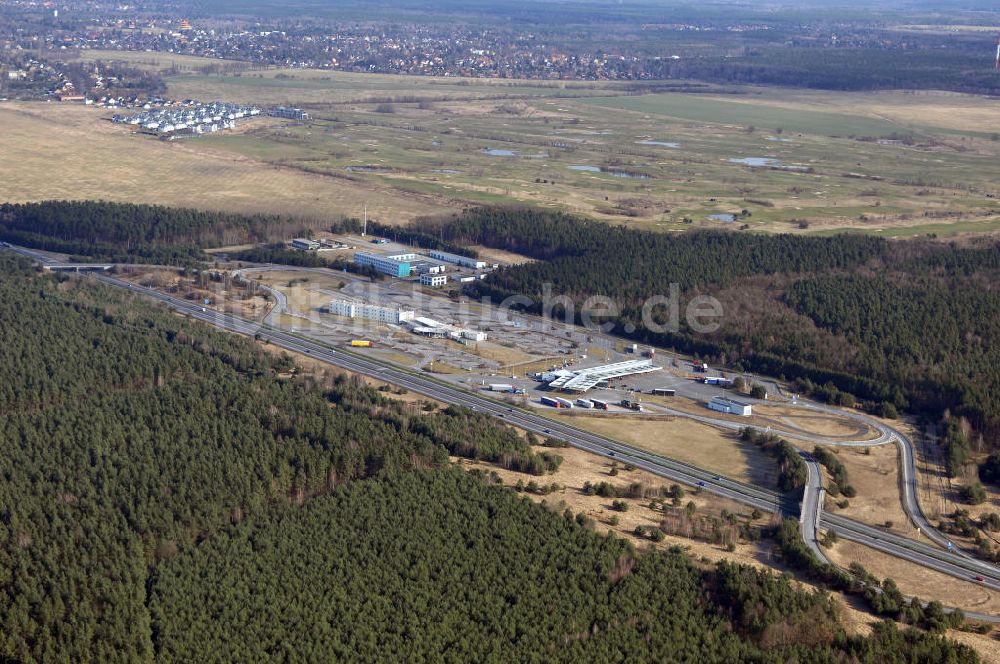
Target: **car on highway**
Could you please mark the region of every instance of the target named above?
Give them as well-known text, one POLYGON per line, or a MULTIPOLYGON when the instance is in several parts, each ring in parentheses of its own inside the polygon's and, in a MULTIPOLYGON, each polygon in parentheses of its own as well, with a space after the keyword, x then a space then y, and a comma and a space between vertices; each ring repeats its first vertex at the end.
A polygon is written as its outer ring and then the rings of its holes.
POLYGON ((712 479, 714 479, 714 481, 720 481, 722 480, 721 476, 716 476, 712 479))
POLYGON ((615 456, 615 452, 613 451, 609 451, 608 454, 609 457, 613 457, 615 456))
POLYGON ((706 483, 703 481, 698 481, 697 484, 698 487, 702 487, 702 488, 706 486, 706 483))
POLYGON ((976 581, 981 582, 985 582, 985 578, 981 575, 977 575, 974 577, 976 581))
POLYGON ((551 430, 549 429, 544 429, 544 433, 547 434, 551 434, 551 430))

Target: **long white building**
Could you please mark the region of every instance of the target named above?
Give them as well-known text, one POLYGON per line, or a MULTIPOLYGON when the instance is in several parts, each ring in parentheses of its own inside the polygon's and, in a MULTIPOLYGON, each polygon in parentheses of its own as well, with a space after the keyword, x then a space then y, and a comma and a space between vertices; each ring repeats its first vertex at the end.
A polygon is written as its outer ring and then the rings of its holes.
POLYGON ((428 252, 428 257, 438 260, 473 269, 483 269, 487 267, 487 263, 477 259, 436 250, 432 250, 428 252))
POLYGON ((349 300, 334 299, 330 301, 327 311, 332 314, 352 318, 357 318, 390 324, 398 324, 414 319, 415 313, 411 310, 406 310, 396 307, 386 307, 349 300))

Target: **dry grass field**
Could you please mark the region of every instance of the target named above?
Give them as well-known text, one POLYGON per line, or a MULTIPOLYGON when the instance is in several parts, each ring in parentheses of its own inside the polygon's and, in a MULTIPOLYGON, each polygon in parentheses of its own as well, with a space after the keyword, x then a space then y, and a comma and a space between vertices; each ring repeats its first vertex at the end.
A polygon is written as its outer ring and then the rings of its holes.
POLYGON ((898 480, 898 450, 894 444, 868 448, 868 455, 860 448, 832 448, 847 470, 850 483, 857 491, 857 495, 849 500, 849 507, 842 509, 835 507, 834 502, 839 499, 828 495, 826 508, 831 512, 849 517, 874 526, 884 526, 888 522, 892 523, 890 531, 906 537, 916 537, 915 530, 902 508, 898 480))
POLYGON ((906 596, 919 596, 922 600, 936 599, 949 606, 956 606, 965 610, 996 615, 1000 615, 1000 593, 985 587, 972 580, 963 581, 850 541, 839 541, 830 549, 824 549, 834 563, 847 568, 853 561, 861 564, 878 578, 892 578, 906 596))
POLYGON ((773 461, 754 446, 740 441, 735 434, 683 418, 639 419, 633 416, 554 415, 570 424, 664 456, 692 463, 734 479, 773 487, 777 476, 777 470, 773 461))
POLYGON ((376 183, 354 182, 326 175, 312 174, 267 163, 246 156, 210 149, 207 143, 196 141, 166 142, 135 134, 104 119, 108 114, 92 108, 53 104, 0 102, 0 154, 0 200, 15 202, 51 199, 97 199, 186 206, 249 213, 289 214, 315 220, 338 218, 346 214, 359 214, 365 200, 373 216, 397 222, 450 209, 448 201, 429 195, 392 191, 376 183))
POLYGON ((317 218, 358 214, 366 200, 374 217, 395 223, 477 204, 523 204, 577 213, 645 229, 676 232, 696 228, 728 228, 797 233, 869 232, 892 237, 996 232, 1000 229, 1000 210, 992 174, 1000 149, 992 130, 1000 121, 997 105, 971 95, 881 93, 855 94, 745 87, 728 94, 625 94, 620 84, 605 82, 539 82, 374 75, 298 69, 253 70, 240 63, 165 54, 83 51, 81 58, 124 60, 165 75, 170 97, 305 106, 315 118, 310 124, 254 120, 234 132, 169 145, 93 120, 98 111, 42 104, 27 117, 16 119, 0 107, 0 120, 13 131, 0 137, 0 149, 19 158, 26 168, 6 171, 1 196, 15 200, 81 196, 163 202, 242 211, 277 211, 317 218), (774 159, 775 167, 736 163, 740 160, 774 159), (103 165, 81 177, 78 167, 92 160, 103 165))

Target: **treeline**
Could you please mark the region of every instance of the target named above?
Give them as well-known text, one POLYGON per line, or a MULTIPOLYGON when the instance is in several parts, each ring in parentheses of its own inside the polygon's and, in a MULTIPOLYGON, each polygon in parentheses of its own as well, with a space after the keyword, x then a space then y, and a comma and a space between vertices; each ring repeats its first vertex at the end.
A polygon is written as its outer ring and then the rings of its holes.
MULTIPOLYGON (((771 44, 755 46, 750 52, 739 57, 705 57, 665 60, 660 63, 658 76, 664 78, 697 80, 725 84, 801 87, 829 90, 943 90, 991 95, 1000 94, 1000 82, 991 74, 992 69, 984 64, 981 52, 983 41, 951 39, 947 47, 935 46, 923 50, 912 48, 898 49, 863 46, 854 47, 816 48, 789 47, 771 44)), ((908 33, 906 40, 925 39, 908 33)), ((891 35, 886 38, 894 41, 899 35, 891 35)))
POLYGON ((831 475, 832 481, 827 488, 830 494, 835 497, 842 494, 849 499, 856 495, 856 490, 849 482, 849 475, 846 467, 839 459, 835 453, 824 447, 818 445, 814 448, 813 455, 817 462, 824 466, 831 475))
POLYGON ((0 240, 35 249, 67 254, 74 260, 84 261, 95 260, 122 263, 140 263, 166 265, 187 265, 196 263, 205 259, 205 254, 197 246, 184 244, 156 246, 140 245, 130 249, 124 249, 118 245, 102 242, 92 242, 84 240, 65 239, 24 230, 11 230, 0 224, 0 240))
POLYGON ((557 471, 563 460, 562 456, 549 452, 534 452, 526 440, 520 437, 514 429, 507 427, 498 428, 492 425, 493 417, 455 406, 449 406, 438 413, 417 418, 410 425, 414 433, 425 436, 435 443, 444 447, 454 456, 497 463, 507 469, 538 475, 557 471), (477 437, 469 437, 469 431, 481 431, 477 437))
POLYGON ((422 231, 459 243, 486 245, 526 255, 539 261, 502 269, 468 287, 469 294, 498 301, 517 294, 533 301, 525 309, 546 314, 546 293, 550 294, 548 314, 581 322, 580 307, 592 295, 610 296, 618 310, 610 315, 614 333, 685 352, 738 369, 795 380, 799 387, 834 404, 862 407, 881 416, 894 417, 905 408, 935 417, 946 413, 966 417, 991 445, 1000 428, 1000 404, 993 396, 1000 391, 1000 291, 991 286, 998 275, 996 243, 967 248, 914 240, 889 243, 879 238, 844 234, 828 238, 712 232, 659 234, 603 224, 563 214, 526 209, 484 208, 418 225, 422 231), (649 302, 655 296, 670 298, 672 283, 680 291, 679 308, 682 313, 689 297, 707 294, 716 297, 724 309, 718 330, 705 334, 693 330, 682 314, 674 327, 648 329, 643 320, 643 308, 657 326, 670 322, 669 307, 649 302))
POLYGON ((808 480, 808 472, 805 462, 800 455, 797 449, 786 441, 773 434, 763 433, 752 427, 745 427, 741 432, 741 439, 760 448, 767 454, 775 458, 779 467, 778 486, 781 491, 788 492, 799 491, 805 486, 808 480))
POLYGON ((107 260, 128 257, 136 261, 153 262, 173 253, 187 256, 200 254, 198 248, 267 241, 306 233, 309 229, 301 220, 265 215, 246 215, 163 206, 99 201, 47 201, 38 203, 0 204, 0 239, 36 248, 107 260))
POLYGON ((487 207, 474 209, 444 220, 425 220, 415 226, 424 232, 461 244, 478 244, 505 249, 544 261, 500 271, 494 287, 527 294, 534 290, 520 287, 540 281, 571 278, 564 290, 574 293, 580 288, 586 292, 599 285, 607 295, 628 294, 638 288, 637 296, 648 293, 669 294, 669 285, 676 282, 682 290, 709 285, 724 286, 743 276, 781 273, 811 273, 817 270, 854 267, 883 253, 887 243, 882 239, 859 235, 829 238, 776 235, 752 235, 716 232, 687 233, 679 235, 639 231, 622 226, 613 226, 561 213, 539 211, 528 208, 487 207), (573 272, 580 269, 580 276, 573 279, 573 272))

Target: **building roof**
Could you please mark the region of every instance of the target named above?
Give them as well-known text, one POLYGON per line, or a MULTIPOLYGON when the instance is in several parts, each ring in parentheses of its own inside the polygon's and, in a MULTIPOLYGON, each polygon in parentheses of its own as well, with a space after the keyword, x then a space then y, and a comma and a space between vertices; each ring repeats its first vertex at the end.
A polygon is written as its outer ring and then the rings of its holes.
POLYGON ((425 317, 414 317, 413 322, 423 327, 434 328, 443 328, 448 326, 443 323, 433 319, 425 317))
POLYGON ((607 365, 567 372, 559 376, 549 383, 550 387, 560 389, 584 392, 592 388, 602 381, 629 375, 640 374, 660 370, 660 367, 653 365, 652 361, 648 359, 633 360, 607 365))
POLYGON ((744 402, 738 401, 727 397, 721 396, 712 397, 711 401, 722 405, 742 407, 750 407, 751 404, 744 402))

